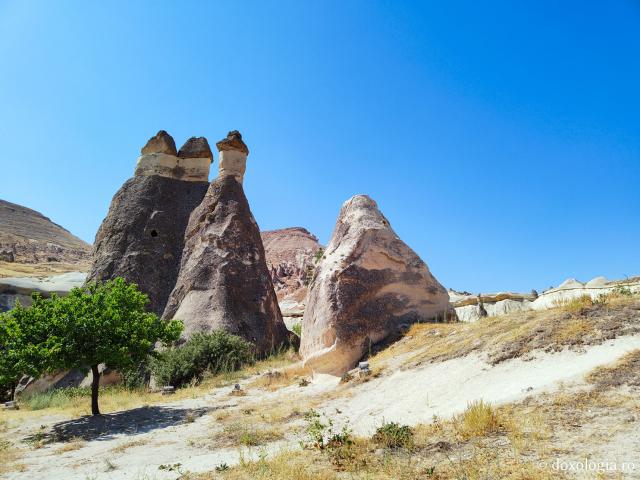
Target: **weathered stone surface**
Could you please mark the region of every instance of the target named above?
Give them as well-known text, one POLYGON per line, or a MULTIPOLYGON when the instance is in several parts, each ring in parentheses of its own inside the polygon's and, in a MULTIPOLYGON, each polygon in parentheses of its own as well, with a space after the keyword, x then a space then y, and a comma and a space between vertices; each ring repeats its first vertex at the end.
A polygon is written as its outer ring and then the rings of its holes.
POLYGON ((343 204, 333 235, 311 283, 302 329, 301 353, 307 365, 317 372, 340 375, 353 368, 372 345, 395 336, 413 322, 441 320, 450 309, 448 293, 430 272, 427 266, 395 233, 372 199, 363 195, 356 195, 343 204))
POLYGON ((250 154, 247 146, 242 139, 242 136, 240 132, 236 130, 229 132, 226 138, 216 143, 216 147, 217 147, 219 151, 229 151, 233 150, 240 151, 246 155, 250 154))
POLYGON ((141 150, 141 154, 143 155, 155 153, 163 153, 169 155, 176 156, 177 154, 176 145, 174 140, 165 130, 160 130, 154 137, 150 138, 146 145, 141 150))
POLYGON ((241 185, 246 169, 246 162, 249 151, 242 139, 241 134, 237 131, 233 131, 228 134, 226 138, 216 143, 219 153, 219 177, 226 176, 233 176, 241 185))
POLYGON ((108 214, 97 233, 95 240, 92 264, 87 281, 103 281, 120 276, 131 282, 135 282, 150 298, 149 310, 161 315, 176 280, 184 243, 184 233, 190 214, 202 199, 208 187, 208 182, 188 182, 156 175, 130 178, 114 196, 108 214))
POLYGON ((259 230, 251 212, 242 187, 232 176, 222 176, 212 182, 202 202, 192 213, 185 234, 185 244, 179 276, 164 313, 163 317, 167 319, 175 318, 183 321, 185 325, 183 335, 186 339, 195 332, 205 332, 221 329, 243 337, 256 345, 258 352, 265 353, 285 342, 288 335, 282 319, 267 267, 259 230))
POLYGON ((178 153, 178 157, 183 158, 209 158, 212 162, 213 155, 207 140, 205 137, 190 137, 180 149, 178 153))
POLYGON ((312 277, 322 252, 318 239, 302 226, 281 229, 261 232, 262 240, 265 250, 267 264, 278 299, 281 311, 286 325, 298 323, 303 315, 306 303, 307 287, 312 277), (293 321, 293 317, 297 317, 298 321, 293 321))
POLYGON ((200 182, 208 182, 211 160, 210 158, 182 158, 175 156, 162 153, 153 153, 140 156, 137 161, 135 172, 135 176, 149 176, 156 175, 183 181, 200 182))

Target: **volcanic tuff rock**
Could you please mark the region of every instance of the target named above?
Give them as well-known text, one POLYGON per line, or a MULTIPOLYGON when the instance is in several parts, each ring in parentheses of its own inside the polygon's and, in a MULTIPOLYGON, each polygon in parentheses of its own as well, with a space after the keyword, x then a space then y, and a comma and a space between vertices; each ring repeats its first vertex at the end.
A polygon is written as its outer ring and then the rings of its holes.
POLYGON ((441 319, 450 309, 448 293, 430 272, 427 266, 395 233, 372 199, 364 195, 356 195, 343 204, 333 235, 311 284, 302 327, 301 353, 307 365, 317 372, 340 375, 351 369, 372 345, 399 333, 411 323, 441 319))
POLYGON ((315 270, 319 254, 321 254, 321 247, 317 238, 304 228, 297 227, 261 232, 262 241, 265 249, 266 260, 283 317, 301 317, 304 311, 308 285, 315 270))
POLYGON ((170 155, 177 156, 177 152, 174 139, 164 130, 160 130, 155 136, 151 138, 141 150, 141 155, 156 153, 162 153, 170 155))
POLYGON ((231 176, 223 176, 216 179, 211 185, 203 201, 192 213, 185 235, 185 244, 179 276, 164 313, 163 317, 181 319, 185 325, 184 337, 188 338, 192 333, 220 329, 239 335, 256 344, 258 351, 265 353, 285 342, 287 335, 267 268, 264 251, 258 227, 252 215, 241 185, 231 176))
POLYGON ((238 182, 242 184, 244 175, 246 168, 246 162, 249 152, 248 148, 242 139, 241 134, 235 130, 228 133, 227 137, 216 144, 219 151, 219 177, 226 176, 234 176, 238 182))
POLYGON ((178 157, 183 158, 207 158, 211 160, 214 158, 207 140, 205 137, 190 137, 187 141, 180 149, 178 153, 178 157))
POLYGON ((9 276, 45 276, 57 273, 76 271, 86 271, 89 267, 91 246, 75 236, 40 213, 20 205, 0 200, 0 277, 9 276))
POLYGON ((234 175, 221 175, 211 184, 202 202, 192 213, 185 234, 185 243, 179 276, 162 318, 183 320, 185 327, 183 335, 186 339, 195 332, 209 331, 221 329, 243 337, 255 344, 259 353, 266 353, 285 342, 288 334, 282 318, 265 260, 265 254, 258 227, 251 212, 242 187, 234 175))
MULTIPOLYGON (((135 282, 150 298, 150 310, 160 315, 164 309, 169 295, 175 284, 184 243, 184 232, 191 212, 201 201, 207 191, 210 158, 179 158, 173 155, 147 150, 148 154, 143 154, 138 161, 135 176, 127 181, 114 196, 108 214, 97 233, 94 246, 93 263, 88 277, 88 281, 103 281, 120 276, 131 282, 135 282), (194 163, 198 166, 187 179, 184 174, 194 163), (166 160, 163 164, 158 159, 166 160)), ((161 136, 165 138, 159 148, 168 143, 168 134, 160 132, 154 138, 161 136)))

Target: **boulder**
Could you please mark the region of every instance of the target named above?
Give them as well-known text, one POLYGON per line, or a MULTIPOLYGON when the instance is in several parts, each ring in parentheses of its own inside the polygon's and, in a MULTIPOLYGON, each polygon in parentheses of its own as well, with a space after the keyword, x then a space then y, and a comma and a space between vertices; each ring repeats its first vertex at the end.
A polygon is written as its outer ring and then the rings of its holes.
POLYGON ((187 141, 180 149, 177 156, 181 158, 207 158, 212 162, 213 156, 207 140, 205 137, 190 137, 187 141))
POLYGON ((443 320, 450 311, 449 294, 430 272, 427 266, 396 234, 373 200, 366 195, 356 195, 343 204, 333 235, 311 283, 302 328, 301 353, 306 364, 316 372, 341 375, 354 367, 372 345, 395 337, 412 323, 443 320))
MULTIPOLYGON (((93 261, 87 281, 103 281, 117 277, 136 283, 150 298, 149 309, 159 315, 163 312, 169 295, 175 284, 184 243, 184 232, 191 212, 201 202, 208 187, 208 170, 210 163, 207 159, 206 169, 198 179, 186 180, 151 170, 136 169, 136 175, 127 181, 114 196, 108 213, 97 233, 94 244, 93 261)), ((178 161, 178 157, 162 153, 150 153, 146 158, 160 155, 178 161)))
POLYGON ((175 156, 177 155, 176 145, 174 140, 165 130, 160 130, 155 136, 151 138, 141 150, 141 155, 156 153, 162 153, 175 156))
POLYGON ((242 186, 233 175, 222 175, 212 182, 202 202, 192 213, 186 231, 180 271, 176 284, 163 315, 167 319, 175 318, 184 322, 183 338, 188 339, 194 332, 208 332, 220 329, 242 337, 255 344, 258 353, 264 354, 286 342, 288 333, 283 321, 267 266, 259 229, 250 210, 242 186))

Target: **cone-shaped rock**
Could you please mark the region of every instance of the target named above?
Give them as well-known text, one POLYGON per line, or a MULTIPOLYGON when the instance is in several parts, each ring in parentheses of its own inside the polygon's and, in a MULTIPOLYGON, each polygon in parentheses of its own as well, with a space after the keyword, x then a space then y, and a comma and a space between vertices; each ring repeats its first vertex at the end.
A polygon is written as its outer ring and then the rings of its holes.
POLYGON ((175 154, 175 142, 166 132, 161 131, 147 143, 137 164, 135 176, 127 181, 114 196, 108 213, 96 235, 93 253, 93 261, 87 281, 103 281, 120 276, 131 282, 135 282, 150 299, 149 309, 159 315, 163 312, 169 295, 175 284, 184 243, 184 232, 191 212, 201 201, 208 188, 209 159, 195 158, 178 158, 175 154))
POLYGON ((302 327, 301 352, 306 364, 316 372, 340 375, 353 368, 372 345, 395 336, 411 323, 441 319, 450 308, 448 293, 430 272, 427 266, 396 234, 373 200, 366 195, 356 195, 343 204, 332 237, 311 283, 302 327))
POLYGON ((266 353, 286 342, 288 331, 284 325, 267 266, 259 229, 253 217, 242 187, 234 175, 220 175, 210 186, 202 202, 191 215, 185 235, 185 243, 179 275, 163 316, 168 319, 175 318, 184 322, 183 338, 189 338, 194 332, 207 332, 219 329, 238 335, 255 344, 259 353, 266 353))

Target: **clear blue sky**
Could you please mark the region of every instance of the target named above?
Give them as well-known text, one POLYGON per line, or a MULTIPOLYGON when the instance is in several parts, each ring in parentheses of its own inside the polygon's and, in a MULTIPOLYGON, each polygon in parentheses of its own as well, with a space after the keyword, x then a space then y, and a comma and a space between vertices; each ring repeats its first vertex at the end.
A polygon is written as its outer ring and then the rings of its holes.
POLYGON ((232 129, 241 130, 251 151, 244 187, 261 229, 303 225, 327 243, 343 200, 362 192, 376 199, 398 234, 421 255, 444 286, 474 291, 542 289, 572 276, 584 281, 601 274, 617 279, 640 271, 640 1, 423 2, 368 1, 136 2, 0 1, 0 197, 39 210, 90 243, 115 192, 132 173, 141 146, 159 129, 170 131, 179 147, 188 136, 205 135, 212 144, 232 129))

